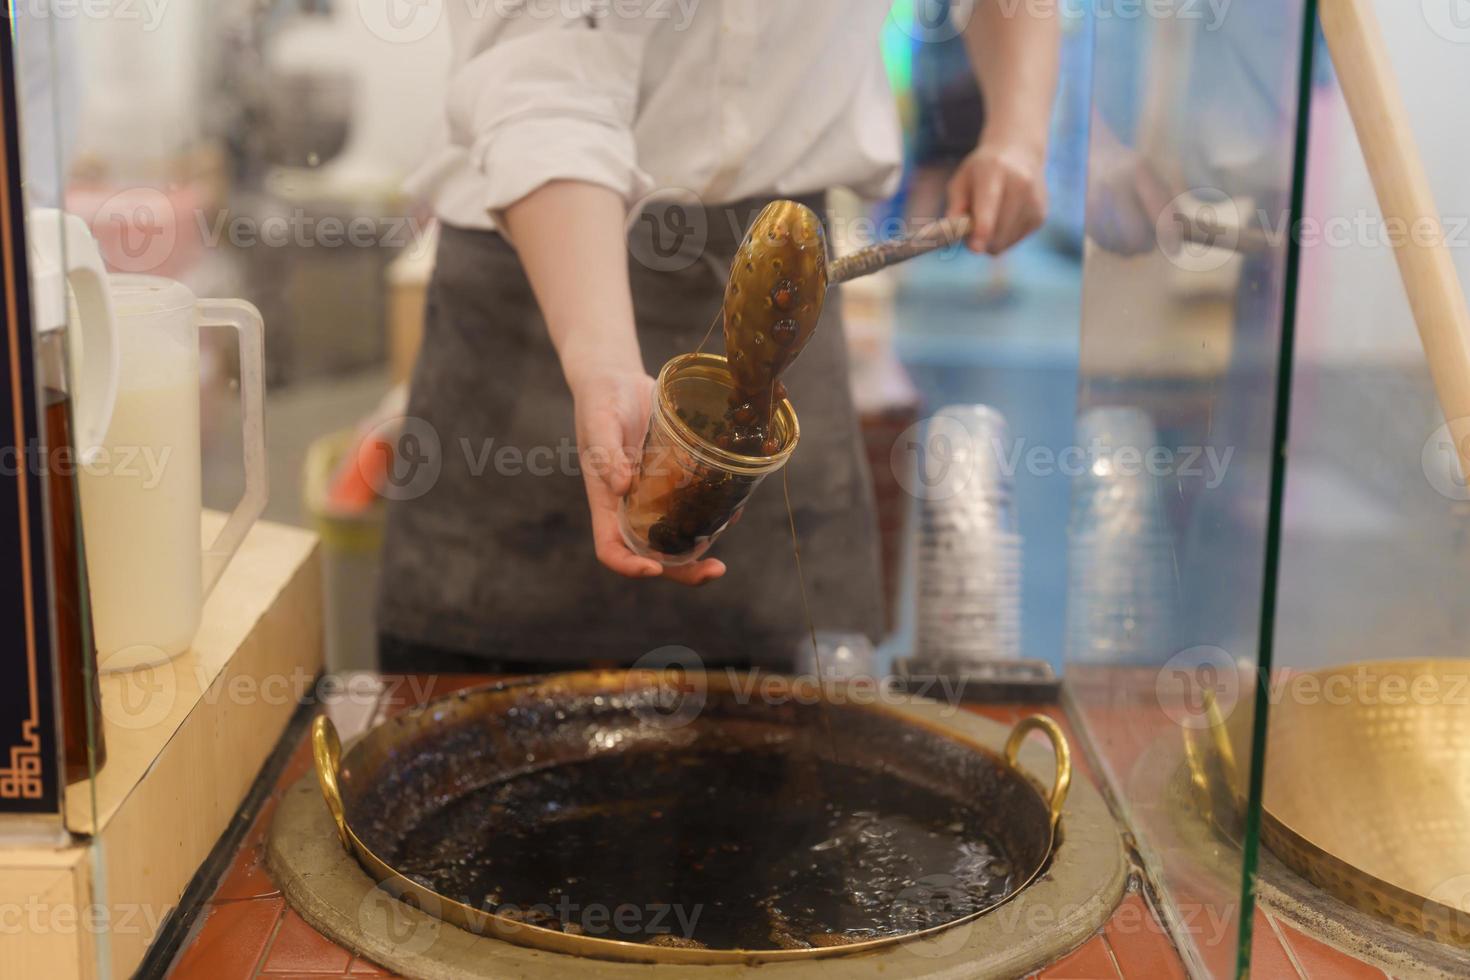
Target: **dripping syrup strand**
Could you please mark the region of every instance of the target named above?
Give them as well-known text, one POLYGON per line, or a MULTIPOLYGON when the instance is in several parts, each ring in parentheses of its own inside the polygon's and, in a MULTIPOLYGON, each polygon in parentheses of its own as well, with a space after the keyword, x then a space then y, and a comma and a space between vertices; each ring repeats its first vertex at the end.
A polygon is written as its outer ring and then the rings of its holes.
POLYGON ((695 353, 698 354, 703 352, 706 345, 709 341, 715 330, 716 326, 722 322, 723 316, 723 308, 716 312, 712 319, 709 327, 706 333, 696 349, 695 353))
POLYGON ((834 733, 831 727, 827 701, 828 693, 824 679, 815 625, 811 613, 802 565, 799 541, 789 489, 789 478, 787 470, 783 468, 782 473, 783 495, 785 501, 803 611, 807 622, 820 695, 819 712, 834 762, 841 762, 834 733))

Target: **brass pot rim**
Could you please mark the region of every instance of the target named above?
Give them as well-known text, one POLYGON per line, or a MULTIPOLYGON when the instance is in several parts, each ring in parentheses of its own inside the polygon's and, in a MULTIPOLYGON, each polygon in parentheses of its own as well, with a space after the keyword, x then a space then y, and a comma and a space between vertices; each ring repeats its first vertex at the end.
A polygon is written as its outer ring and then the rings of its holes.
MULTIPOLYGON (((473 933, 527 947, 592 959, 645 964, 746 965, 826 959, 863 953, 929 939, 970 923, 1018 897, 1042 874, 1055 854, 1062 810, 1072 775, 1070 748, 1064 733, 1054 720, 1041 714, 1023 718, 1013 727, 1001 753, 959 731, 901 716, 902 722, 924 728, 995 760, 1038 797, 1049 816, 1042 859, 1006 897, 956 920, 908 933, 828 947, 793 949, 689 949, 574 934, 530 924, 482 910, 448 898, 407 878, 371 850, 357 835, 347 818, 340 787, 344 751, 334 725, 324 713, 314 720, 312 731, 313 755, 318 782, 342 844, 391 896, 473 933), (1024 736, 1035 730, 1043 731, 1052 743, 1056 758, 1054 785, 1050 794, 1016 760, 1024 736)), ((621 678, 625 690, 629 678, 645 675, 648 680, 677 674, 674 683, 682 682, 683 671, 616 670, 558 674, 546 678, 492 683, 442 696, 393 716, 354 739, 347 751, 347 762, 375 734, 443 710, 446 704, 541 686, 570 690, 603 687, 614 678, 621 678)), ((898 716, 898 712, 883 704, 848 705, 898 716)))

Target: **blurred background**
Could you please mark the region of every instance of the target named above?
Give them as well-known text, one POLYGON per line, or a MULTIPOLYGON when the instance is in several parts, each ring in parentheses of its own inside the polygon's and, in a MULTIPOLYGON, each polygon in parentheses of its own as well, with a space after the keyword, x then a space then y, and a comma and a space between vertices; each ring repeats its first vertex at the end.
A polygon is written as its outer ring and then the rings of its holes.
MULTIPOLYGON (((394 407, 391 393, 412 367, 436 233, 427 211, 403 191, 403 180, 440 126, 449 38, 437 4, 416 5, 405 24, 385 24, 381 5, 325 0, 221 0, 137 7, 136 16, 56 19, 19 28, 47 32, 55 65, 28 65, 28 74, 53 77, 59 137, 63 158, 32 169, 33 204, 58 203, 90 222, 111 268, 178 278, 200 296, 240 296, 260 307, 266 326, 271 492, 267 518, 323 529, 330 552, 340 545, 342 588, 369 589, 377 512, 335 507, 325 498, 331 472, 357 432, 394 407)), ((942 405, 986 403, 1004 414, 1017 449, 1059 452, 1074 443, 1079 410, 1144 399, 1163 445, 1185 445, 1223 400, 1269 409, 1263 389, 1232 376, 1244 320, 1281 318, 1279 291, 1251 295, 1248 260, 1188 267, 1149 241, 1139 256, 1094 234, 1084 289, 1085 226, 1108 201, 1112 148, 1184 161, 1162 182, 1170 192, 1250 183, 1240 173, 1188 164, 1200 131, 1227 133, 1232 121, 1214 110, 1205 82, 1219 77, 1215 103, 1230 105, 1253 80, 1246 50, 1284 61, 1279 24, 1247 11, 1216 24, 1183 18, 1129 19, 1090 4, 1064 4, 1064 47, 1049 170, 1051 213, 1046 227, 1001 261, 948 251, 845 289, 860 400, 882 509, 893 628, 885 653, 904 654, 913 647, 915 578, 905 524, 913 507, 890 457, 896 439, 942 405)), ((1431 647, 1463 633, 1463 614, 1449 596, 1462 549, 1425 546, 1459 534, 1450 505, 1426 477, 1420 454, 1435 427, 1435 404, 1390 248, 1360 235, 1333 247, 1306 250, 1297 315, 1301 343, 1293 434, 1295 469, 1289 491, 1283 628, 1300 663, 1330 661, 1334 646, 1377 633, 1431 647), (1337 603, 1346 575, 1357 602, 1337 603)), ((950 171, 977 137, 985 109, 945 0, 898 0, 882 41, 908 140, 904 187, 892 201, 834 200, 839 245, 862 245, 890 218, 936 211, 950 171)), ((1468 70, 1462 47, 1413 5, 1376 4, 1444 213, 1470 215, 1470 185, 1460 179, 1465 128, 1441 125, 1468 70)), ((1021 650, 1060 666, 1068 656, 1069 521, 1073 520, 1073 480, 1055 468, 1020 465, 1013 478, 1024 545, 1021 650)), ((1307 214, 1325 219, 1377 213, 1374 197, 1326 57, 1315 79, 1307 214)), ((225 509, 238 495, 241 478, 232 339, 204 337, 205 503, 225 509)), ((1159 575, 1177 577, 1198 530, 1181 491, 1158 505, 1173 549, 1159 575)), ((1188 639, 1229 645, 1250 634, 1256 588, 1244 586, 1241 603, 1216 611, 1232 628, 1188 639)), ((1274 152, 1290 135, 1265 128, 1274 152)), ((1242 567, 1260 552, 1241 548, 1242 567)))
MULTIPOLYGON (((1230 873, 1205 877, 1164 798, 1194 729, 1170 710, 1207 689, 1259 767, 1265 740, 1250 738, 1254 685, 1269 674, 1371 660, 1464 656, 1470 613, 1458 590, 1470 568, 1469 491, 1457 465, 1353 125, 1322 42, 1300 35, 1308 3, 1167 3, 1140 6, 1064 2, 1062 73, 1053 115, 1047 226, 999 261, 948 250, 843 288, 855 385, 880 509, 891 627, 877 666, 922 647, 926 595, 911 469, 929 449, 924 422, 945 406, 987 405, 1004 417, 1007 515, 1020 539, 1019 634, 1003 655, 1043 661, 1065 675, 1071 712, 1161 888, 1177 907, 1224 909, 1230 927, 1199 958, 1224 976, 1240 954, 1234 917, 1251 909, 1255 852, 1220 846, 1230 873), (1282 349, 1296 338, 1278 582, 1264 581, 1282 349), (1170 453, 1162 472, 1127 475, 1107 456, 1071 472, 1062 457, 1094 442, 1170 453), (1290 261, 1291 199, 1304 187, 1299 265, 1290 261), (1306 158, 1296 155, 1302 109, 1312 116, 1306 158), (1317 49, 1315 71, 1300 73, 1303 43, 1317 49), (1275 621, 1263 621, 1264 594, 1276 596, 1275 621), (1275 664, 1266 663, 1261 637, 1275 637, 1275 664)), ((89 222, 111 269, 177 278, 200 296, 243 297, 265 320, 271 519, 318 529, 326 577, 329 664, 338 669, 373 666, 372 601, 383 512, 375 495, 350 493, 362 438, 395 414, 418 347, 436 229, 402 184, 441 125, 450 41, 440 3, 388 4, 354 0, 163 0, 124 16, 21 22, 46 42, 22 44, 27 82, 53 90, 27 128, 55 133, 62 153, 29 166, 31 204, 61 206, 89 222)), ((868 244, 899 219, 937 214, 949 175, 978 137, 985 109, 946 0, 895 1, 881 43, 907 137, 903 188, 888 202, 832 199, 838 251, 868 244)), ((1458 124, 1470 75, 1470 28, 1440 5, 1373 0, 1462 281, 1470 281, 1470 129, 1458 124)), ((202 356, 205 504, 229 510, 243 484, 234 338, 204 334, 202 356)))

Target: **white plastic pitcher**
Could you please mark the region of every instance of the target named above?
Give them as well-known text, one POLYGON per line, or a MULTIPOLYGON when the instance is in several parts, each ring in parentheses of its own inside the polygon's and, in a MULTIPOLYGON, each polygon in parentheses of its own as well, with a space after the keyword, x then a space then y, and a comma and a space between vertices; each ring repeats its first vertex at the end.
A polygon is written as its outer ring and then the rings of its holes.
POLYGON ((254 306, 239 300, 198 300, 186 286, 165 278, 118 274, 109 278, 119 352, 118 393, 110 427, 97 459, 83 469, 80 481, 99 667, 106 673, 161 664, 188 649, 199 626, 203 604, 265 505, 267 492, 263 415, 263 321, 254 306), (208 548, 203 548, 200 425, 199 327, 228 325, 237 331, 243 416, 245 489, 242 498, 208 548))

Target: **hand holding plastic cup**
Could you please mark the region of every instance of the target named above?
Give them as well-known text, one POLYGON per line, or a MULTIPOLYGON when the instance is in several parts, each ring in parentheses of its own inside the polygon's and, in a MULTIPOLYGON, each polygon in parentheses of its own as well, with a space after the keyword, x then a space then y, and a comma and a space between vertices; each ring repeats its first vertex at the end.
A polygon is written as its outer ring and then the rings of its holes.
POLYGON ((800 434, 797 416, 789 401, 782 399, 772 416, 772 432, 781 448, 769 456, 749 456, 721 448, 717 443, 727 424, 725 418, 734 386, 725 357, 711 354, 689 354, 672 359, 660 372, 653 409, 638 471, 619 508, 620 529, 626 543, 635 553, 674 567, 700 560, 743 509, 754 490, 764 479, 784 466, 798 444, 800 434))

